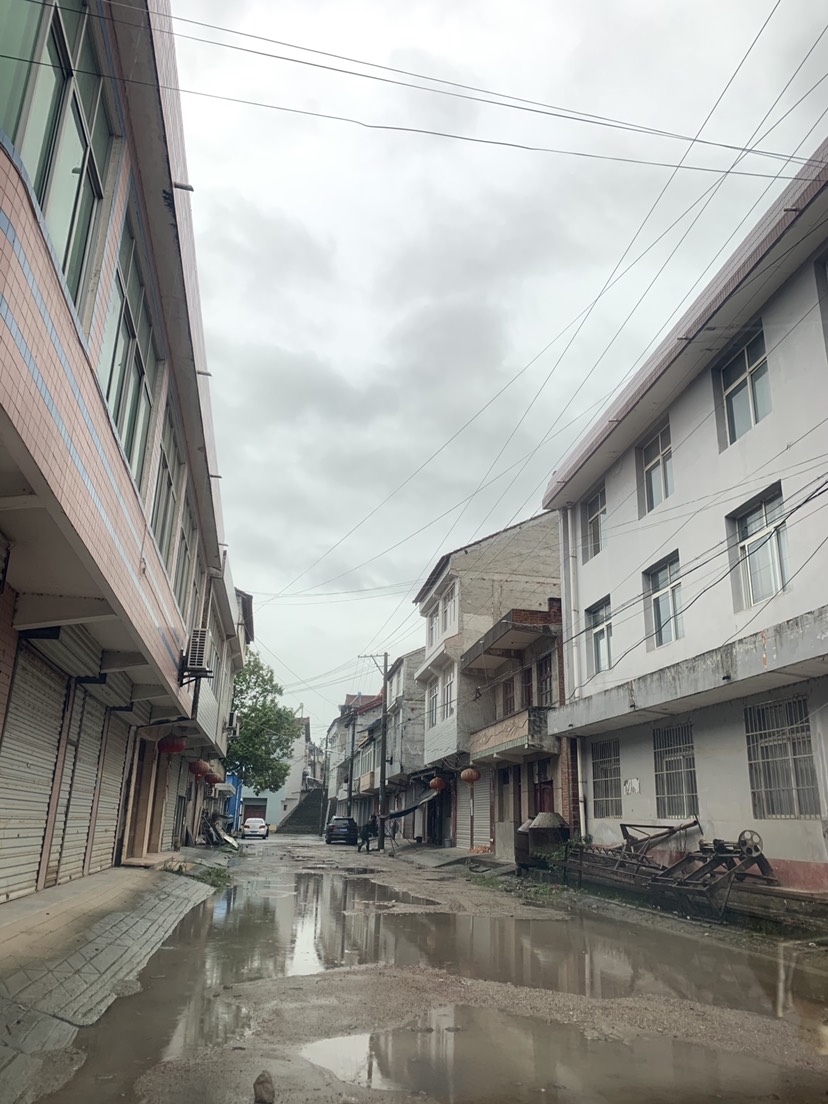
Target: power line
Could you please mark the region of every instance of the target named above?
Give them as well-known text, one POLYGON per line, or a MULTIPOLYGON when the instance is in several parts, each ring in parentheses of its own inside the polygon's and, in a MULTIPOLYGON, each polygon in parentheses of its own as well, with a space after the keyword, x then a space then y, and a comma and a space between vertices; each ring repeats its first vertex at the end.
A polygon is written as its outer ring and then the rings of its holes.
MULTIPOLYGON (((178 39, 205 44, 270 59, 429 93, 560 119, 564 121, 593 125, 677 141, 694 141, 701 145, 731 151, 745 149, 735 144, 706 139, 692 139, 687 135, 607 116, 583 112, 522 97, 518 97, 463 83, 334 53, 228 27, 174 15, 148 8, 147 14, 165 20, 179 22, 329 58, 431 82, 447 87, 431 87, 280 54, 187 34, 153 23, 152 30, 178 39)), ((118 19, 89 11, 89 17, 144 30, 144 23, 118 19)), ((787 154, 758 148, 747 151, 759 156, 783 160, 789 159, 787 154)), ((109 0, 109 7, 122 7, 134 10, 132 6, 109 0)), ((39 6, 52 6, 47 0, 27 0, 39 6)))

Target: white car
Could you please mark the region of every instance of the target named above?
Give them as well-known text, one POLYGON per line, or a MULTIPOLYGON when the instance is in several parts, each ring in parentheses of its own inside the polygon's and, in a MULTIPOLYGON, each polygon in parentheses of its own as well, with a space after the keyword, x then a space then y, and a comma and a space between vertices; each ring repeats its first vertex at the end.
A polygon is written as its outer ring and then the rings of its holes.
POLYGON ((261 838, 267 838, 269 834, 269 827, 266 821, 261 818, 248 818, 242 823, 241 835, 243 839, 249 836, 261 838))

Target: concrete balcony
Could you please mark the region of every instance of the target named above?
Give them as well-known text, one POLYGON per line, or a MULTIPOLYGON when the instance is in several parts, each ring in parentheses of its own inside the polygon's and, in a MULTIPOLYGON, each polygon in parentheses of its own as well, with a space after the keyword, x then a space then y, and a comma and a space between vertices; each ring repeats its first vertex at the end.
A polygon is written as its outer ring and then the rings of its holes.
POLYGON ((370 795, 376 792, 377 788, 375 784, 375 778, 376 772, 371 771, 359 777, 358 786, 358 793, 361 795, 370 795))
POLYGON ((470 734, 468 751, 473 764, 496 765, 503 763, 518 763, 560 753, 560 737, 547 735, 548 726, 547 715, 554 707, 537 705, 503 718, 470 734))

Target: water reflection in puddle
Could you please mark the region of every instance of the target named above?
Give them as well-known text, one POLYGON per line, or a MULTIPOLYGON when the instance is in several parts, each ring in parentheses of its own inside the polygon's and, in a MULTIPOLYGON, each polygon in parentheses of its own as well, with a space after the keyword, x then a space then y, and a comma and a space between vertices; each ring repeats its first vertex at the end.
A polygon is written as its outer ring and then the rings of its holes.
POLYGON ((824 1088, 814 1077, 795 1078, 768 1063, 669 1038, 639 1039, 629 1042, 588 1038, 579 1028, 480 1008, 452 1007, 435 1010, 406 1027, 383 1032, 321 1040, 302 1049, 302 1057, 333 1072, 342 1081, 373 1090, 399 1090, 425 1094, 444 1104, 551 1104, 555 1101, 611 1101, 615 1104, 659 1104, 717 1099, 743 1101, 782 1099, 802 1103, 824 1099, 824 1088))

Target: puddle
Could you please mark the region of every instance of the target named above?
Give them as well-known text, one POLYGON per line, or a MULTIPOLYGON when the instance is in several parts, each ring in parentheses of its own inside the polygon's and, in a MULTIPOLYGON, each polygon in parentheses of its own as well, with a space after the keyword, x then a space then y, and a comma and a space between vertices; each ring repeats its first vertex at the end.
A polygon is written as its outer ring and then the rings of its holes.
MULTIPOLYGON (((115 1100, 135 1101, 131 1086, 151 1066, 209 1043, 222 1044, 244 1032, 249 1018, 223 991, 239 982, 312 974, 339 967, 378 963, 431 966, 457 975, 602 998, 652 994, 788 1018, 817 1052, 828 1053, 828 978, 780 949, 779 960, 716 944, 697 929, 686 935, 601 918, 525 919, 432 912, 394 912, 392 902, 426 906, 434 903, 354 875, 289 872, 228 889, 190 912, 140 976, 141 991, 118 1000, 95 1027, 80 1031, 75 1045, 87 1055, 86 1064, 66 1087, 48 1099, 55 1104, 110 1104, 115 1100)), ((582 1067, 593 1043, 561 1027, 553 1040, 548 1027, 529 1021, 516 1024, 492 1020, 517 1038, 522 1032, 546 1053, 551 1048, 582 1067)), ((371 1076, 396 1084, 394 1052, 420 1061, 419 1035, 392 1033, 383 1039, 371 1076)), ((474 1030, 473 1013, 467 1009, 450 1013, 465 1019, 423 1026, 423 1035, 450 1041, 474 1030)), ((555 1081, 552 1067, 539 1066, 537 1075, 514 1076, 528 1090, 547 1077, 555 1081)), ((602 1054, 631 1060, 629 1050, 604 1042, 602 1054)), ((354 1036, 347 1041, 354 1056, 376 1045, 354 1036)), ((698 1060, 698 1053, 681 1049, 681 1068, 698 1060)), ((505 1100, 554 1100, 548 1092, 539 1096, 501 1097, 505 1100)), ((447 1095, 425 1087, 440 1100, 465 1101, 467 1097, 447 1095)), ((506 1060, 504 1047, 497 1047, 498 1060, 506 1060)))
POLYGON ((730 1101, 783 1100, 800 1104, 825 1099, 825 1085, 814 1075, 791 1075, 768 1063, 671 1038, 640 1039, 629 1042, 589 1038, 578 1028, 479 1008, 451 1007, 436 1010, 406 1027, 367 1035, 355 1035, 319 1041, 302 1049, 302 1057, 333 1072, 340 1080, 368 1089, 426 1094, 442 1104, 541 1104, 610 1101, 615 1104, 663 1104, 718 1099, 730 1101))

